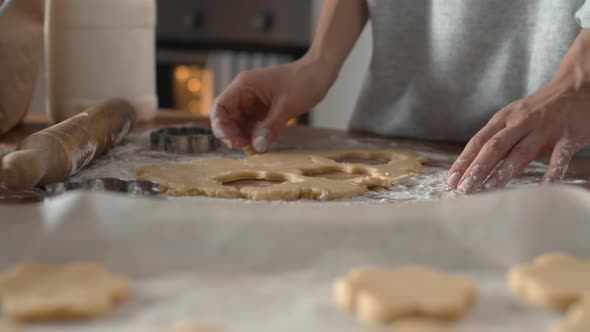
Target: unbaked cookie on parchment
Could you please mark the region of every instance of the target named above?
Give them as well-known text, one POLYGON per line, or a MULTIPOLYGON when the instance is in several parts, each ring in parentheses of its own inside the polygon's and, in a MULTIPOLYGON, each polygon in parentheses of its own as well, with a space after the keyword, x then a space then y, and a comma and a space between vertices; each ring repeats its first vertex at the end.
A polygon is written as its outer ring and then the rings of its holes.
POLYGON ((563 253, 550 253, 538 257, 530 263, 526 263, 515 267, 508 273, 509 285, 512 291, 518 296, 523 298, 529 302, 536 305, 555 309, 564 310, 581 299, 582 295, 590 291, 590 260, 586 260, 563 253))
POLYGON ((2 312, 12 319, 28 321, 72 319, 88 318, 102 315, 110 311, 112 306, 128 297, 130 290, 130 282, 125 277, 113 274, 100 264, 89 262, 79 262, 64 264, 50 264, 30 262, 16 265, 7 271, 0 273, 0 298, 2 305, 2 312))
POLYGON ((471 307, 477 294, 477 289, 475 281, 468 277, 448 274, 427 266, 408 266, 397 268, 373 267, 366 267, 354 269, 347 275, 335 281, 333 285, 333 301, 339 307, 355 313, 361 320, 386 322, 409 317, 425 317, 437 319, 456 319, 460 317, 471 307))

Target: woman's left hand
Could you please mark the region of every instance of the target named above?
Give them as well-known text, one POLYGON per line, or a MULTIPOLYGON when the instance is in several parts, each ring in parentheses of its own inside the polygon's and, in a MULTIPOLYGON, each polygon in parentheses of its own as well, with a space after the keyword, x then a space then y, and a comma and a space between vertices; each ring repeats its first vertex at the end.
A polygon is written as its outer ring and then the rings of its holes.
POLYGON ((554 182, 562 179, 574 154, 590 139, 590 87, 585 84, 572 84, 564 82, 553 81, 526 98, 512 103, 497 113, 469 142, 457 160, 450 169, 447 181, 450 187, 456 188, 463 193, 469 193, 480 190, 491 190, 505 186, 512 178, 519 175, 529 164, 543 153, 552 152, 550 163, 542 182, 554 182))

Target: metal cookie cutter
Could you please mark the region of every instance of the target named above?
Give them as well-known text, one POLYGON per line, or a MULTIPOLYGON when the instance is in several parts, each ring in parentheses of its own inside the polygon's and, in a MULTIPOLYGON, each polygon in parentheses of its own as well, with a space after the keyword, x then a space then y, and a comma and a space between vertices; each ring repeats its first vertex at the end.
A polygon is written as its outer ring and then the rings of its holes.
POLYGON ((210 129, 199 127, 172 127, 170 128, 162 128, 151 133, 150 140, 151 149, 176 153, 186 153, 186 154, 211 152, 216 150, 221 146, 221 142, 215 137, 210 129))
POLYGON ((143 196, 160 196, 160 187, 158 183, 148 181, 128 180, 113 178, 99 178, 82 181, 78 181, 64 182, 45 185, 44 188, 46 195, 51 196, 57 195, 72 190, 81 190, 95 192, 112 192, 125 193, 143 196))

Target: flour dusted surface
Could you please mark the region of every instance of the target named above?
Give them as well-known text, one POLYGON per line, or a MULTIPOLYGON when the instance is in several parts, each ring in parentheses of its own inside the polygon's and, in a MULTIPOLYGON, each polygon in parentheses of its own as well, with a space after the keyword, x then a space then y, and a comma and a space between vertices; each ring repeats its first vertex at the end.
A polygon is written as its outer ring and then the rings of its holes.
MULTIPOLYGON (((245 155, 240 151, 222 150, 218 152, 196 155, 187 155, 155 151, 151 151, 149 147, 149 131, 139 134, 132 134, 120 145, 115 147, 105 155, 98 158, 80 172, 71 177, 71 181, 76 181, 108 177, 127 179, 136 179, 136 169, 143 166, 169 163, 173 162, 184 163, 199 159, 218 157, 241 158, 245 155)), ((439 153, 420 143, 415 143, 410 147, 421 156, 429 160, 424 166, 423 173, 406 179, 399 184, 387 189, 377 189, 369 192, 363 196, 349 199, 329 202, 328 204, 388 203, 424 201, 452 198, 463 195, 453 190, 449 189, 445 182, 448 168, 457 157, 457 155, 439 153)), ((349 137, 345 139, 336 134, 327 136, 316 148, 325 149, 332 146, 360 148, 400 148, 400 143, 378 139, 355 139, 349 137)), ((538 162, 532 162, 522 175, 511 181, 507 188, 537 186, 546 168, 545 164, 538 162)), ((585 180, 566 178, 562 183, 571 184, 585 184, 585 180)), ((264 204, 299 204, 309 202, 304 200, 293 202, 268 202, 264 204)), ((280 150, 290 149, 296 147, 278 143, 275 149, 280 150)), ((206 200, 211 198, 197 197, 179 197, 174 199, 206 200)), ((408 149, 407 142, 402 149, 408 149)))

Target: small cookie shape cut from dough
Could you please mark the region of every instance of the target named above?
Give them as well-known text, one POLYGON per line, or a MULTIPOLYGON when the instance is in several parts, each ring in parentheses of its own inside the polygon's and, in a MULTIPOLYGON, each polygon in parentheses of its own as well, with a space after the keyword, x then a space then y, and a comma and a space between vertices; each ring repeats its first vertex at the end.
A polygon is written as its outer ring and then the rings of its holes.
POLYGON ((550 253, 538 257, 530 263, 520 265, 513 268, 509 273, 508 280, 510 288, 514 294, 525 299, 529 302, 536 305, 553 309, 564 310, 579 300, 583 294, 590 291, 590 260, 585 260, 563 253, 550 253))
POLYGON ((569 311, 566 319, 555 326, 550 332, 586 332, 590 331, 590 293, 587 293, 582 299, 582 300, 573 306, 569 311))
POLYGON ((366 267, 355 269, 345 276, 335 281, 332 290, 334 303, 341 308, 355 313, 361 320, 386 322, 403 318, 420 316, 436 319, 457 319, 465 313, 473 303, 477 295, 476 283, 469 277, 447 274, 427 266, 408 266, 397 268, 373 267, 366 267))
POLYGON ((89 318, 105 314, 110 311, 111 307, 127 298, 130 291, 130 282, 124 277, 112 274, 102 264, 87 262, 77 262, 59 265, 30 262, 17 265, 7 271, 0 274, 0 298, 4 315, 16 320, 33 321, 89 318))
POLYGON ((369 188, 380 187, 389 187, 410 175, 421 172, 423 159, 414 153, 389 150, 336 150, 332 151, 292 151, 271 153, 250 156, 243 159, 217 158, 196 160, 190 163, 153 165, 137 169, 137 175, 140 180, 154 181, 160 184, 161 190, 164 194, 172 196, 205 196, 223 198, 242 198, 254 200, 289 200, 306 199, 329 200, 356 197, 365 194, 369 188))

